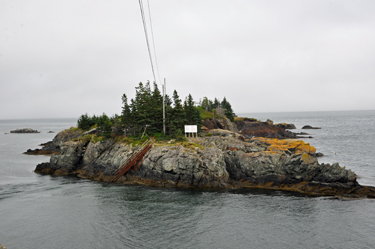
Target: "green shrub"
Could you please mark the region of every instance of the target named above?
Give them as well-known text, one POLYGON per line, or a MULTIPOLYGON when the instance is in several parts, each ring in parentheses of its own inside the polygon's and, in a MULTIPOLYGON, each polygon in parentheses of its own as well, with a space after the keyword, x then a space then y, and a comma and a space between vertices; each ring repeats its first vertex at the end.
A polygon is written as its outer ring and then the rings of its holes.
POLYGON ((92 137, 96 135, 88 134, 84 136, 82 136, 78 138, 73 139, 73 141, 82 141, 87 142, 91 141, 92 137))
POLYGON ((202 110, 200 113, 200 115, 202 119, 202 120, 206 120, 211 119, 215 116, 214 115, 212 112, 202 110))

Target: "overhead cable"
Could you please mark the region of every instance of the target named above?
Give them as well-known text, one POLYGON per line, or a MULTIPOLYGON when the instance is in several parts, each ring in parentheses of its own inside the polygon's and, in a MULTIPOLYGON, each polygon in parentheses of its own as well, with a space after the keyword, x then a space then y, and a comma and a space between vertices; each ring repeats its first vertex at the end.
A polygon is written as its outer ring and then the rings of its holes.
POLYGON ((151 52, 149 42, 147 30, 145 19, 144 13, 142 0, 139 0, 139 3, 141 12, 142 20, 144 28, 145 35, 147 47, 148 49, 149 56, 152 69, 153 76, 154 78, 155 83, 156 81, 155 73, 154 69, 154 65, 153 64, 151 52))
POLYGON ((149 0, 147 0, 149 16, 150 26, 152 42, 153 46, 155 61, 157 74, 158 76, 159 82, 161 82, 160 74, 159 71, 157 58, 156 53, 156 49, 154 40, 154 36, 152 23, 150 7, 149 0))

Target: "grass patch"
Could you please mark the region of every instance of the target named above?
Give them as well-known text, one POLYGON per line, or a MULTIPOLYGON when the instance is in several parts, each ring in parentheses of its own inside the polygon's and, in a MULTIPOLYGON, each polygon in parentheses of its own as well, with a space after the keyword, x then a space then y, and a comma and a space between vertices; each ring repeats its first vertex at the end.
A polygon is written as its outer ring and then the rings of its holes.
POLYGON ((78 138, 73 139, 72 141, 80 141, 87 142, 91 141, 91 139, 96 135, 89 134, 88 135, 82 136, 78 138))
POLYGON ((94 135, 91 140, 91 142, 95 143, 100 142, 102 142, 108 139, 107 137, 102 136, 98 136, 94 135))
POLYGON ((83 131, 77 127, 73 127, 73 126, 69 128, 69 130, 74 132, 78 130, 83 131))
POLYGON ((203 150, 206 148, 200 144, 196 143, 186 142, 182 142, 181 145, 182 146, 185 148, 194 149, 197 147, 203 150))

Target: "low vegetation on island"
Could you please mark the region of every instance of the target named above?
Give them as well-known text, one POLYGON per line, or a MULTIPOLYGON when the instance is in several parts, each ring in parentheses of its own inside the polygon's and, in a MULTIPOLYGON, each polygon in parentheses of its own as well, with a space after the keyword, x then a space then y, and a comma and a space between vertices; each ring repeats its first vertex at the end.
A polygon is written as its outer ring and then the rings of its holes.
POLYGON ((80 116, 77 122, 77 128, 86 131, 95 128, 97 129, 96 134, 104 138, 120 138, 127 137, 133 140, 139 140, 145 137, 153 137, 157 140, 164 140, 175 139, 184 140, 184 125, 197 125, 199 133, 201 131, 202 125, 202 120, 213 118, 226 117, 233 122, 235 115, 230 104, 225 97, 220 102, 216 97, 213 101, 205 97, 196 105, 191 94, 187 95, 183 103, 175 89, 172 98, 166 94, 164 99, 165 111, 165 135, 163 129, 163 96, 155 82, 152 90, 149 81, 145 85, 141 82, 136 88, 135 98, 129 101, 126 94, 122 94, 122 111, 121 115, 114 114, 111 118, 104 113, 100 116, 84 114, 80 116))

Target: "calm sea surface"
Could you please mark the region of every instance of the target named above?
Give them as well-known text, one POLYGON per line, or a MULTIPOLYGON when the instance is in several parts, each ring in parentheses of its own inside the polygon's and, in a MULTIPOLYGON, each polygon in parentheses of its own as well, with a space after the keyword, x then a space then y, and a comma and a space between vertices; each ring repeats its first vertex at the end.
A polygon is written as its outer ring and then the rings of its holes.
MULTIPOLYGON (((9 248, 189 248, 375 248, 375 200, 356 200, 346 201, 323 197, 311 197, 290 192, 258 190, 232 190, 209 191, 169 189, 99 183, 73 177, 54 177, 35 174, 33 171, 38 163, 48 161, 49 156, 30 156, 21 154, 29 148, 37 148, 39 144, 53 139, 57 132, 76 124, 76 119, 44 119, 40 120, 0 120, 0 244, 4 244, 9 248), (33 128, 42 132, 38 134, 5 134, 17 128, 33 128)), ((375 186, 375 111, 354 111, 350 112, 265 113, 250 113, 238 115, 256 118, 262 120, 272 119, 275 123, 285 122, 294 124, 299 128, 295 132, 306 131, 314 138, 304 140, 314 146, 325 155, 318 161, 328 163, 339 162, 341 166, 351 169, 358 175, 360 184, 375 186), (306 124, 323 128, 319 130, 300 130, 306 124)))

